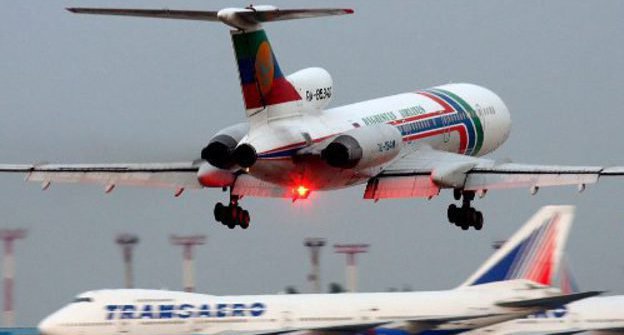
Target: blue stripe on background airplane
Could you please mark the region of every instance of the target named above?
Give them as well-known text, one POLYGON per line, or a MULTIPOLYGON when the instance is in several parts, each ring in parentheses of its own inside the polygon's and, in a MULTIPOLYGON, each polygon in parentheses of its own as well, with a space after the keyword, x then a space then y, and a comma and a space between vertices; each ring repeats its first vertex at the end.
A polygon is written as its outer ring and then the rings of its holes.
POLYGON ((476 271, 473 275, 457 288, 443 291, 384 293, 309 294, 293 295, 218 296, 194 293, 135 289, 101 290, 80 294, 75 301, 44 319, 39 326, 42 335, 103 335, 121 333, 129 335, 170 335, 234 333, 261 335, 301 332, 326 333, 332 332, 393 334, 398 333, 423 334, 451 334, 470 330, 548 310, 567 303, 599 294, 599 292, 565 293, 553 285, 574 213, 572 206, 549 206, 541 209, 476 271))
POLYGON ((261 24, 266 22, 354 13, 349 9, 315 9, 281 10, 271 6, 251 6, 210 11, 81 8, 68 8, 72 13, 133 16, 223 22, 234 29, 230 31, 239 72, 247 121, 219 130, 204 149, 186 162, 162 163, 0 165, 0 172, 26 173, 28 181, 40 182, 45 190, 54 182, 93 183, 104 185, 107 194, 118 185, 172 187, 177 197, 186 189, 212 188, 229 189, 229 200, 226 204, 216 203, 214 210, 215 219, 230 228, 249 228, 250 214, 239 205, 241 197, 307 198, 310 192, 339 189, 366 184, 364 198, 375 200, 394 198, 431 198, 437 196, 441 189, 452 189, 455 199, 462 203, 448 205, 447 220, 463 229, 482 229, 484 215, 471 206, 476 195, 483 196, 491 189, 526 187, 534 193, 543 186, 575 185, 582 190, 601 176, 624 176, 624 167, 537 165, 502 163, 477 157, 497 150, 509 136, 511 120, 507 106, 496 94, 486 88, 471 84, 449 84, 428 89, 389 96, 325 110, 333 95, 333 82, 329 73, 322 68, 307 68, 285 76, 261 24))

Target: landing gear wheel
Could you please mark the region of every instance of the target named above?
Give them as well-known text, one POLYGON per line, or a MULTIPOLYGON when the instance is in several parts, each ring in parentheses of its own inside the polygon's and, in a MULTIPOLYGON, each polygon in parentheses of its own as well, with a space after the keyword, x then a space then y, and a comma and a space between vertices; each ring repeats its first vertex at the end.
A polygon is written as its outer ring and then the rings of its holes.
POLYGON ((216 221, 220 222, 224 225, 230 229, 234 229, 236 226, 240 226, 243 230, 249 228, 250 224, 250 215, 248 211, 241 208, 238 204, 239 197, 235 196, 231 196, 229 204, 226 206, 221 203, 217 203, 214 208, 214 216, 216 221))
POLYGON ((475 196, 475 191, 465 191, 461 189, 453 189, 453 195, 456 200, 462 200, 461 208, 454 204, 449 205, 447 211, 447 215, 449 222, 459 227, 463 230, 467 230, 471 227, 473 227, 477 230, 481 230, 483 227, 484 218, 482 213, 471 206, 471 203, 475 196))
POLYGON ((220 202, 216 204, 214 208, 214 216, 216 221, 219 222, 224 222, 224 221, 226 214, 227 208, 220 202))
POLYGON ((453 224, 455 224, 458 220, 458 216, 459 208, 454 204, 452 204, 448 206, 447 213, 447 217, 449 222, 453 224))
POLYGON ((473 208, 471 207, 466 210, 466 215, 467 213, 466 220, 470 226, 474 226, 474 225, 477 220, 477 211, 473 208))
POLYGON ((473 225, 473 227, 477 230, 481 230, 483 226, 483 216, 482 212, 478 211, 476 213, 476 219, 473 225))
POLYGON ((246 229, 249 227, 250 221, 250 216, 248 211, 247 210, 243 210, 242 212, 240 225, 242 229, 246 229))

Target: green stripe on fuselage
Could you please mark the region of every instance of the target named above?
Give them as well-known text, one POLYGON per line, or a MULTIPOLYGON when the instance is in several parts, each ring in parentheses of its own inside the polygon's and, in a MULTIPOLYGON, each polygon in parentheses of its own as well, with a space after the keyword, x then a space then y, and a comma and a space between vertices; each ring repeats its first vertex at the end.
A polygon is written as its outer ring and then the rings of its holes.
POLYGON ((440 89, 439 88, 435 90, 442 92, 456 101, 459 102, 462 107, 466 110, 473 122, 475 126, 476 134, 476 143, 475 148, 472 153, 472 155, 477 155, 481 148, 483 144, 484 137, 482 124, 480 119, 477 114, 472 107, 461 98, 455 94, 449 91, 440 89))

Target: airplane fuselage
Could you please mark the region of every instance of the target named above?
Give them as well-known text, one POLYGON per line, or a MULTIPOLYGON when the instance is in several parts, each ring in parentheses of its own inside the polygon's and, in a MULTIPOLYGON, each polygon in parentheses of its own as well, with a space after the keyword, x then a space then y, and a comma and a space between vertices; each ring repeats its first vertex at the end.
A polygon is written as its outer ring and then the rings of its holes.
POLYGON ((469 84, 448 84, 430 89, 390 96, 324 110, 310 108, 306 110, 305 102, 295 102, 273 107, 261 118, 250 117, 250 133, 240 142, 253 144, 258 153, 257 161, 247 172, 259 179, 286 187, 294 187, 302 185, 314 190, 325 190, 342 188, 363 183, 412 150, 426 145, 438 150, 473 156, 481 156, 498 148, 508 137, 511 125, 510 114, 502 100, 493 92, 480 86, 469 84), (369 149, 381 152, 396 150, 397 154, 391 159, 360 168, 344 169, 329 166, 316 155, 300 155, 300 150, 329 140, 358 128, 376 127, 382 125, 391 125, 399 132, 399 140, 380 138, 369 149))
MULTIPOLYGON (((397 321, 422 320, 444 316, 461 316, 466 319, 446 323, 438 329, 466 330, 508 320, 531 313, 530 309, 509 309, 497 306, 495 302, 518 297, 517 289, 526 285, 519 283, 497 283, 455 290, 405 293, 364 293, 241 296, 217 296, 179 292, 151 290, 106 290, 83 293, 73 302, 43 320, 39 326, 43 335, 111 335, 123 333, 129 335, 163 335, 214 334, 225 332, 253 332, 257 333, 293 329, 317 329, 351 325, 363 330, 367 328, 374 329, 397 321), (470 315, 481 316, 470 319, 470 315)), ((539 297, 546 295, 547 288, 525 291, 524 297, 539 297)), ((417 323, 391 326, 400 328, 411 327, 409 331, 417 331, 417 323)), ((431 325, 423 321, 422 325, 430 329, 431 325)))

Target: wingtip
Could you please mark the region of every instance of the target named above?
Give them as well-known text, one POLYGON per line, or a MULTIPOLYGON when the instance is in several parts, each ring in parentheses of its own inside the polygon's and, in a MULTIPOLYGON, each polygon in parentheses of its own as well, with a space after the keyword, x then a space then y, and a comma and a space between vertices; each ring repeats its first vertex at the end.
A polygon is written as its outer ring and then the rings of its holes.
POLYGON ((344 13, 347 14, 354 14, 354 10, 352 9, 344 9, 344 13))
POLYGON ((66 9, 66 10, 72 13, 77 13, 78 9, 77 11, 77 8, 69 7, 64 9, 66 9))

